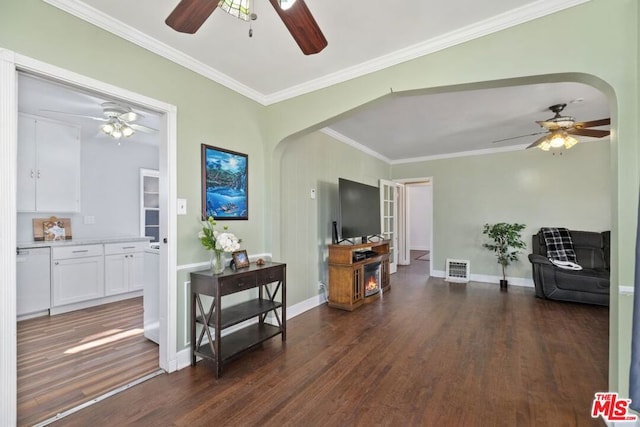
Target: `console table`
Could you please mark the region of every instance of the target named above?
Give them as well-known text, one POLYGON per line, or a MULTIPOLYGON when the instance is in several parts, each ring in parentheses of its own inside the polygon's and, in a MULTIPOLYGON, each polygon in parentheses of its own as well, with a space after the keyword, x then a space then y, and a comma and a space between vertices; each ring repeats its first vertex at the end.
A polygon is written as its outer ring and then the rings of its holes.
POLYGON ((282 342, 286 341, 286 264, 280 263, 268 262, 261 266, 252 263, 249 267, 234 271, 228 268, 223 273, 216 275, 210 270, 191 272, 191 347, 192 353, 191 366, 195 365, 197 356, 214 361, 216 378, 220 377, 222 365, 236 356, 277 335, 282 334, 282 342), (223 296, 251 290, 258 288, 258 296, 245 302, 227 307, 223 307, 223 296), (222 330, 251 319, 258 321, 222 337, 222 330), (211 296, 211 302, 206 310, 201 296, 211 296), (268 314, 273 314, 274 324, 266 322, 268 314), (198 327, 200 331, 197 338, 196 335, 198 327), (279 292, 280 298, 275 300, 279 292))

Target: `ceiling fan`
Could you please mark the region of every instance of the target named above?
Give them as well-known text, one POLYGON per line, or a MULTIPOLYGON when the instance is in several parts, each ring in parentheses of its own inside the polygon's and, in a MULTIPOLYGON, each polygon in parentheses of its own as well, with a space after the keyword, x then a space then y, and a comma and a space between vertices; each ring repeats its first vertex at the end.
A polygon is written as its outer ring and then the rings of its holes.
POLYGON ((585 122, 577 122, 572 116, 560 116, 567 104, 556 104, 547 108, 554 113, 553 117, 543 121, 536 121, 537 124, 544 128, 544 131, 500 140, 494 142, 500 142, 526 136, 532 136, 540 134, 545 134, 527 147, 527 149, 537 147, 547 152, 550 148, 558 148, 564 146, 567 150, 579 141, 571 135, 601 138, 610 135, 610 130, 590 129, 590 128, 610 125, 610 118, 607 118, 585 122))
POLYGON ((101 104, 104 117, 98 117, 83 115, 51 110, 41 110, 70 116, 86 118, 98 121, 105 122, 98 127, 102 132, 116 139, 132 136, 137 131, 148 133, 156 133, 158 130, 134 122, 143 117, 141 114, 136 112, 130 107, 116 102, 108 101, 101 104))
MULTIPOLYGON (((303 0, 269 0, 290 33, 304 54, 309 55, 318 53, 324 49, 328 43, 310 11, 303 0)), ((195 33, 218 6, 227 11, 231 8, 237 10, 241 8, 248 9, 248 0, 181 0, 165 21, 165 23, 176 31, 191 34, 195 33)), ((236 16, 239 16, 234 12, 229 12, 236 16)))

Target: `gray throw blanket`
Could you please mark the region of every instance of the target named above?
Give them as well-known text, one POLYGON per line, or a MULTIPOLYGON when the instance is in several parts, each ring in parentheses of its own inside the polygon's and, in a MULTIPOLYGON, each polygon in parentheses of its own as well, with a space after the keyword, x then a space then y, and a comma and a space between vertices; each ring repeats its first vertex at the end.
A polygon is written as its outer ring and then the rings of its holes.
POLYGON ((559 228, 543 227, 541 229, 547 250, 547 258, 554 260, 576 263, 577 259, 572 240, 568 228, 559 228))

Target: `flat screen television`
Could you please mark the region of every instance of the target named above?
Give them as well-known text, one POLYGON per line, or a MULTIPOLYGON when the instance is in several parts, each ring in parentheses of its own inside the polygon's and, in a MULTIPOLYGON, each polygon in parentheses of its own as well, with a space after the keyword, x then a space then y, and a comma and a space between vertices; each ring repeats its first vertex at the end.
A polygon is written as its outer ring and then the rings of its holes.
POLYGON ((339 227, 341 240, 357 238, 358 237, 362 238, 362 243, 366 243, 369 236, 377 235, 381 235, 380 204, 380 199, 379 188, 374 186, 364 184, 348 180, 340 177, 338 182, 339 204, 339 227))

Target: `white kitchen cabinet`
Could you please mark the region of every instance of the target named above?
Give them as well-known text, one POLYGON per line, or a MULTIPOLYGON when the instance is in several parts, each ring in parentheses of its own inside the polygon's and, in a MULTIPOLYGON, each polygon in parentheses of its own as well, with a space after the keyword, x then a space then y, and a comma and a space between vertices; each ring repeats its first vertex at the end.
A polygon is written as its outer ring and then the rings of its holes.
POLYGON ((80 208, 80 130, 77 126, 27 115, 20 114, 18 118, 18 145, 17 208, 18 212, 78 212, 80 208))
POLYGON ((105 256, 105 291, 106 295, 112 295, 140 290, 144 289, 144 251, 148 246, 148 242, 129 242, 104 244, 105 256))
POLYGON ((80 246, 55 247, 52 250, 52 298, 53 306, 58 306, 90 300, 104 296, 104 258, 103 245, 84 245, 80 246))

